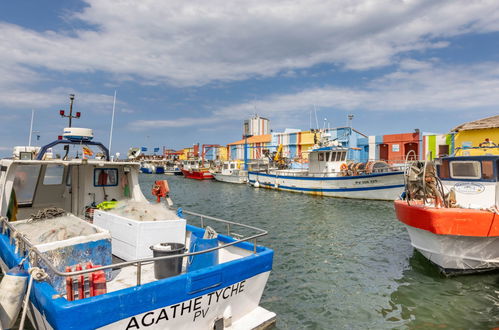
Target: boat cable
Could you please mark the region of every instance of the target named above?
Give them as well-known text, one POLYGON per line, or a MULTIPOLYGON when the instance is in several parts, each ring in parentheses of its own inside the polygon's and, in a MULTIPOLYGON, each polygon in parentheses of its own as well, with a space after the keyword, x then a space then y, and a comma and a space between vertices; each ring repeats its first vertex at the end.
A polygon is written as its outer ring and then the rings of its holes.
MULTIPOLYGON (((40 281, 42 281, 48 278, 48 274, 44 271, 44 269, 37 267, 31 267, 29 270, 30 277, 24 303, 23 310, 21 315, 21 319, 19 327, 20 330, 24 330, 24 326, 27 312, 28 311, 30 296, 33 280, 40 281)), ((26 257, 22 260, 24 260, 28 257, 26 257)))

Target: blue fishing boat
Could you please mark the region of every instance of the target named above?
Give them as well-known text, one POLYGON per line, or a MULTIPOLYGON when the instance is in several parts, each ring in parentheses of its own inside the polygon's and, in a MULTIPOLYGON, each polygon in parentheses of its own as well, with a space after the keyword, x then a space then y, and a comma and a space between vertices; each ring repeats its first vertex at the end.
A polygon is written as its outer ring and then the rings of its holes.
POLYGON ((4 159, 0 161, 0 265, 7 274, 2 281, 2 293, 0 319, 3 328, 11 328, 20 313, 22 328, 27 317, 36 329, 245 329, 264 328, 275 323, 276 314, 258 306, 272 267, 273 250, 256 244, 258 239, 268 232, 251 226, 166 206, 162 199, 168 197, 169 190, 166 181, 157 181, 151 190, 160 203, 150 203, 143 194, 138 183, 140 164, 135 162, 111 162, 106 147, 85 137, 74 137, 67 133, 63 138, 41 148, 36 160, 20 160, 4 159), (100 148, 103 157, 99 159, 43 159, 47 150, 60 144, 100 148), (9 281, 24 281, 25 285, 11 285, 9 281), (23 296, 27 296, 26 305, 20 308, 23 296), (246 236, 232 234, 242 230, 246 236))

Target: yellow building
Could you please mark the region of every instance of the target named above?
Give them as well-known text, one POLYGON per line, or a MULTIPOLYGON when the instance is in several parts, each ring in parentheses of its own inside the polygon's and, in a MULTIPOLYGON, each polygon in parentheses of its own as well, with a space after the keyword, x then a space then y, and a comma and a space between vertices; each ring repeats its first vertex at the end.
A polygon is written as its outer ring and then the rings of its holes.
POLYGON ((457 156, 494 155, 499 155, 499 115, 463 124, 456 127, 451 132, 455 132, 454 139, 454 149, 457 156))

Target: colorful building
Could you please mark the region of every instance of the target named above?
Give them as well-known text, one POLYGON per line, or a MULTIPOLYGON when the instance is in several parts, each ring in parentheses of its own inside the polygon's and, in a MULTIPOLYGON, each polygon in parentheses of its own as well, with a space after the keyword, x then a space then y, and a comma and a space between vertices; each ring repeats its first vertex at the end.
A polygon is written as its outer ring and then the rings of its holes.
POLYGON ((227 144, 227 149, 228 159, 233 160, 244 160, 244 155, 245 145, 247 142, 248 152, 248 159, 261 159, 262 157, 267 151, 271 153, 276 151, 276 146, 271 144, 272 138, 272 134, 266 134, 264 135, 259 135, 253 136, 231 143, 227 144))
POLYGON ((369 160, 383 160, 392 163, 400 163, 404 161, 409 152, 413 151, 416 155, 415 159, 420 159, 420 146, 421 148, 420 134, 419 130, 414 131, 416 132, 410 133, 393 134, 378 136, 371 136, 359 139, 358 146, 361 151, 360 161, 365 162, 369 160))
POLYGON ((498 115, 466 123, 458 126, 453 129, 454 134, 453 145, 456 155, 476 155, 491 154, 495 155, 499 154, 499 149, 497 146, 499 143, 499 115, 498 115), (483 148, 487 146, 491 148, 483 148))
POLYGON ((255 115, 255 116, 249 119, 244 121, 243 128, 243 137, 246 136, 257 136, 270 134, 270 120, 266 118, 261 117, 257 115, 255 115))
POLYGON ((450 155, 452 151, 452 134, 443 134, 423 133, 423 155, 422 159, 426 159, 431 160, 435 158, 450 155))

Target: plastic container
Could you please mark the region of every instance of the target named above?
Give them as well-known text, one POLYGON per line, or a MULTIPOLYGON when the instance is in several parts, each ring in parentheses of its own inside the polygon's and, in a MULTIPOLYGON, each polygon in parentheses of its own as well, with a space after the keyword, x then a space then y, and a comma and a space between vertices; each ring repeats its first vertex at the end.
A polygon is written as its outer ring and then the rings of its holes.
MULTIPOLYGON (((161 279, 170 277, 175 276, 180 274, 182 269, 182 257, 177 257, 154 261, 154 273, 156 279, 161 279)), ((160 243, 149 247, 153 252, 153 257, 160 257, 179 254, 183 254, 185 251, 185 245, 180 243, 160 243)))
MULTIPOLYGON (((219 256, 218 250, 213 251, 192 256, 189 256, 187 264, 187 270, 188 272, 204 268, 218 264, 218 260, 219 256)), ((189 252, 197 252, 217 247, 218 245, 218 239, 216 238, 207 239, 199 237, 193 232, 191 235, 190 245, 189 252)))

